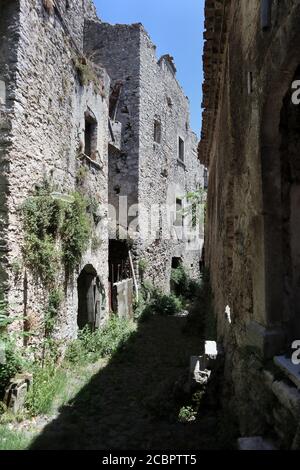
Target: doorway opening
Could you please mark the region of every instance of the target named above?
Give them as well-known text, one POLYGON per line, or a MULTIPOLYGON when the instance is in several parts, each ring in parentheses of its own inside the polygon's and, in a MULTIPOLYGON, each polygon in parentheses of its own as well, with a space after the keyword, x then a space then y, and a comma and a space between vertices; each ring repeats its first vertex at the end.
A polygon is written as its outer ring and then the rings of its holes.
POLYGON ((181 281, 181 272, 179 268, 183 267, 183 261, 181 257, 173 257, 171 263, 171 269, 170 286, 170 291, 176 295, 180 295, 180 288, 179 288, 181 281))
POLYGON ((81 272, 78 278, 77 284, 78 288, 78 308, 77 323, 80 330, 87 326, 93 331, 100 326, 100 324, 102 313, 105 308, 105 292, 98 275, 96 271, 92 265, 86 265, 81 272))

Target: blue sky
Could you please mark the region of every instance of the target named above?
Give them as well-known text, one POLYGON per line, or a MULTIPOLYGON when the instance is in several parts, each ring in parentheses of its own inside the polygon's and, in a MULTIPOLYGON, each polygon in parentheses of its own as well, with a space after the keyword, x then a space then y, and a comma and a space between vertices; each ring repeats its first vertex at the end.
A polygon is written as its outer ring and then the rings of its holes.
POLYGON ((191 107, 191 128, 199 135, 201 124, 202 67, 203 27, 204 0, 95 0, 99 16, 103 21, 113 23, 133 23, 142 22, 157 47, 157 56, 168 53, 174 57, 177 69, 177 77, 190 101, 191 107))

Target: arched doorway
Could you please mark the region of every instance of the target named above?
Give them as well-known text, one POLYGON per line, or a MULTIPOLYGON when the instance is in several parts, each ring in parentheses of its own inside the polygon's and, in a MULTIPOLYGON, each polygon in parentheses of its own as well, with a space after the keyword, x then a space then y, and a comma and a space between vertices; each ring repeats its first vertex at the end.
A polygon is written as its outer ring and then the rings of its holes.
POLYGON ((105 308, 105 292, 98 275, 96 271, 92 265, 86 265, 81 272, 78 278, 77 284, 78 290, 78 311, 77 320, 78 328, 81 329, 88 325, 93 330, 98 327, 99 327, 102 315, 105 308))

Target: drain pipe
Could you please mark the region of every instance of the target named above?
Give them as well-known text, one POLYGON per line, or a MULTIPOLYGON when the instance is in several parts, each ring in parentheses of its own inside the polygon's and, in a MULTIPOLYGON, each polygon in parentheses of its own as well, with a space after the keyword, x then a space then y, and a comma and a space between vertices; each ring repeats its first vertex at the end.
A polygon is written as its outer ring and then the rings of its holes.
POLYGON ((271 27, 271 12, 272 0, 261 0, 261 26, 263 31, 268 31, 271 27))

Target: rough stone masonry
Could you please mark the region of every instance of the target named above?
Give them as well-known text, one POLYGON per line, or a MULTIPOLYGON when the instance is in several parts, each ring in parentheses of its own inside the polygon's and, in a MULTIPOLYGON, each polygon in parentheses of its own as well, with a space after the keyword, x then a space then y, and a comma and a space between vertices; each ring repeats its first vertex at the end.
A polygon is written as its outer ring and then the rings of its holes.
MULTIPOLYGON (((197 160, 197 136, 191 132, 189 121, 189 103, 178 83, 172 58, 165 56, 158 61, 155 55, 155 48, 142 25, 111 25, 100 23, 91 0, 74 1, 56 0, 51 8, 44 0, 2 0, 0 7, 0 166, 0 229, 1 233, 0 256, 0 291, 8 303, 10 316, 16 319, 9 328, 19 331, 26 329, 34 334, 34 341, 39 341, 44 333, 44 321, 49 295, 39 278, 24 261, 24 223, 20 207, 46 179, 61 199, 66 199, 73 191, 80 191, 91 203, 94 219, 90 241, 81 258, 80 265, 66 278, 62 264, 55 280, 64 293, 54 330, 54 337, 63 341, 76 337, 78 329, 91 321, 96 328, 104 323, 110 311, 110 294, 117 277, 109 273, 109 259, 118 262, 124 246, 114 239, 109 240, 109 223, 108 202, 118 210, 119 196, 128 196, 128 206, 139 203, 147 207, 168 202, 184 204, 186 193, 203 186, 203 167, 197 160)), ((189 240, 177 240, 176 226, 170 238, 150 240, 134 237, 131 248, 136 278, 140 283, 143 276, 166 291, 170 288, 171 261, 182 262, 194 276, 198 275, 200 250, 204 238, 197 228, 189 240)), ((137 235, 143 223, 142 211, 138 216, 137 235)), ((157 230, 164 230, 161 223, 157 230)))
POLYGON ((210 269, 219 339, 224 344, 226 353, 225 383, 226 401, 232 403, 232 409, 238 418, 242 437, 261 436, 274 438, 277 446, 287 449, 299 449, 300 437, 299 419, 300 399, 299 385, 300 369, 292 364, 291 347, 294 341, 300 339, 299 266, 299 134, 300 108, 292 102, 293 82, 299 78, 300 33, 299 28, 300 6, 298 1, 215 1, 205 0, 206 28, 204 50, 203 121, 199 155, 201 162, 209 167, 209 180, 205 252, 207 265, 210 269))

